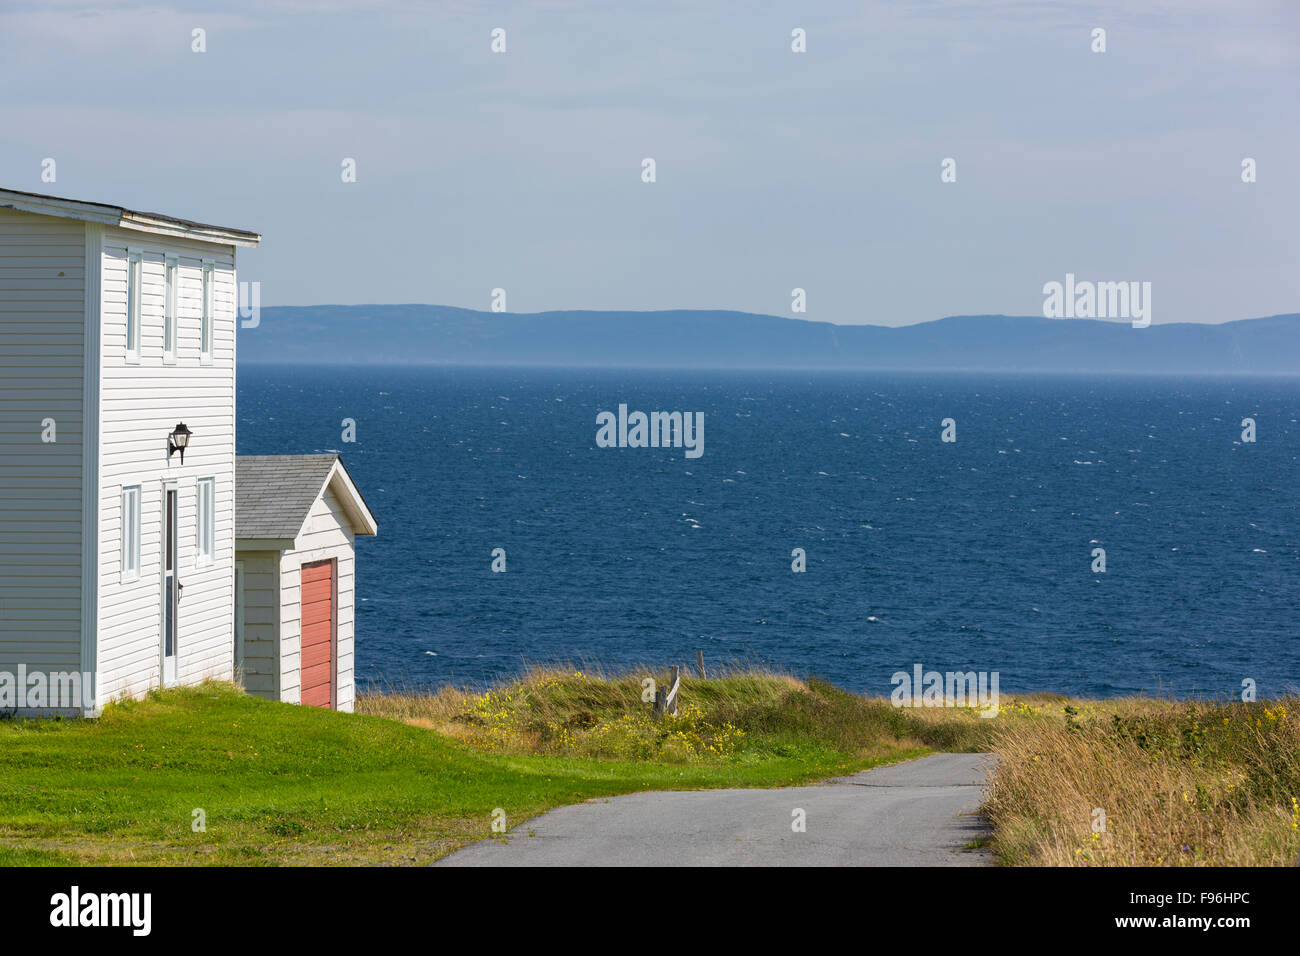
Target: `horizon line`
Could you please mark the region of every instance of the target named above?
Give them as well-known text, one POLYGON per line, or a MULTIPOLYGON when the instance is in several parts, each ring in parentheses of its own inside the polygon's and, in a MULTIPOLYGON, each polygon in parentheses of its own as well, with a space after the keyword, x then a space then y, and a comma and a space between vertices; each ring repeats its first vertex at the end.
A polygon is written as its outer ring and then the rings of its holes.
MULTIPOLYGON (((1040 315, 1003 313, 957 313, 900 325, 887 325, 869 322, 849 323, 724 308, 697 308, 687 307, 656 309, 612 308, 574 308, 548 309, 531 312, 505 311, 501 312, 435 303, 406 302, 402 303, 316 303, 304 305, 274 305, 260 307, 265 309, 374 308, 426 308, 447 309, 489 316, 512 317, 536 317, 565 313, 632 313, 646 315, 670 313, 719 313, 834 326, 838 328, 873 328, 893 330, 911 328, 956 319, 996 318, 1031 321, 1083 323, 1123 326, 1131 325, 1131 319, 1086 317, 1054 318, 1040 315)), ((1145 328, 1184 326, 1210 328, 1239 323, 1277 319, 1300 319, 1300 311, 1227 319, 1217 322, 1199 322, 1183 321, 1163 322, 1153 321, 1145 328)))

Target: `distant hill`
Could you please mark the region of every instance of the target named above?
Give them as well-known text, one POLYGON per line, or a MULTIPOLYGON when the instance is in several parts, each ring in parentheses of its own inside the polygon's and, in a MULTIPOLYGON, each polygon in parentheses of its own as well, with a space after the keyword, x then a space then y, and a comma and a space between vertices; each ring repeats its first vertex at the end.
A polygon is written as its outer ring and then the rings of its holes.
POLYGON ((484 312, 434 305, 264 307, 259 327, 239 330, 239 361, 245 363, 450 364, 574 366, 792 368, 923 370, 1300 373, 1300 313, 1242 320, 1216 325, 1177 323, 1134 329, 1129 323, 1000 315, 956 316, 904 327, 850 326, 731 311, 559 311, 529 314, 484 312))

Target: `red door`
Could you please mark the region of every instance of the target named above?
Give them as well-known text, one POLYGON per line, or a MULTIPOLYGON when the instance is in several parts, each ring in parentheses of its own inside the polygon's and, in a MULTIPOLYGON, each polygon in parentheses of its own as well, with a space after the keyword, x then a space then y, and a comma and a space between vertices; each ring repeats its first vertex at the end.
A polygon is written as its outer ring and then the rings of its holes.
POLYGON ((301 573, 301 704, 334 708, 333 650, 335 625, 334 602, 334 561, 326 561, 302 565, 301 573))

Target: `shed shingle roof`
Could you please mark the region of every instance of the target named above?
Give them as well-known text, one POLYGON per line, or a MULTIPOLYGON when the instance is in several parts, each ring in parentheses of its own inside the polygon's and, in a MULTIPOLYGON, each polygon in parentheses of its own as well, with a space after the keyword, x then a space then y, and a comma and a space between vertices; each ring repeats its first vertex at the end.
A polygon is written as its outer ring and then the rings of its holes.
POLYGON ((339 457, 336 453, 310 455, 236 456, 236 537, 240 539, 291 539, 297 536, 339 457))

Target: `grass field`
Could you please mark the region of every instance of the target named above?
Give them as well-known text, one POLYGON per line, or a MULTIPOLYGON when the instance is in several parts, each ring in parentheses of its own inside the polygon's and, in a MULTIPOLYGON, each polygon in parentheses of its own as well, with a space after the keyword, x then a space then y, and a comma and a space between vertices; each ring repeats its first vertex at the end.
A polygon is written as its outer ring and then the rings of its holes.
POLYGON ((681 713, 659 722, 650 717, 639 673, 609 676, 543 668, 493 690, 362 696, 353 715, 263 701, 222 683, 162 692, 112 706, 92 721, 0 720, 0 865, 100 863, 170 865, 423 864, 491 833, 492 812, 500 807, 511 827, 553 806, 641 790, 795 785, 934 751, 995 751, 999 758, 984 808, 994 827, 993 850, 1002 863, 1017 865, 1295 865, 1300 843, 1300 700, 1219 704, 1140 699, 1082 701, 1051 695, 1003 698, 999 716, 987 720, 968 709, 895 709, 887 700, 858 697, 824 682, 744 670, 705 680, 683 677, 681 713))
MULTIPOLYGON (((511 825, 557 805, 637 790, 788 785, 800 783, 923 752, 921 742, 852 730, 847 711, 858 699, 829 687, 814 692, 776 677, 724 685, 730 715, 748 727, 739 749, 690 756, 669 743, 655 760, 634 752, 621 757, 487 751, 411 723, 363 714, 350 715, 263 701, 221 684, 151 694, 144 699, 111 705, 94 721, 0 721, 0 864, 419 864, 431 861, 462 844, 489 836, 492 811, 501 807, 511 825), (786 717, 777 717, 783 696, 797 701, 786 717), (195 810, 204 812, 206 831, 194 829, 195 810)), ((598 678, 573 678, 564 685, 577 702, 608 691, 598 678)), ((681 730, 670 721, 660 727, 667 739, 681 730)))

